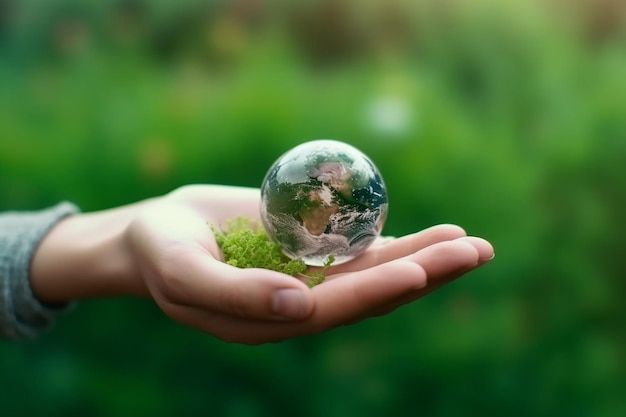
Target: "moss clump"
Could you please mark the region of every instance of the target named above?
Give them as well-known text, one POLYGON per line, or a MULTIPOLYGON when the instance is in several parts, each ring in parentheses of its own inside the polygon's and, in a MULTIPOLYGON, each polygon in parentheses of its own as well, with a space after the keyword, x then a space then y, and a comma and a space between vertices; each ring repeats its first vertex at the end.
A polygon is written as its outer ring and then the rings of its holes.
POLYGON ((259 223, 245 217, 238 217, 227 222, 226 230, 220 230, 211 224, 211 228, 215 236, 218 245, 222 251, 225 262, 230 265, 241 268, 261 268, 273 270, 293 276, 307 278, 308 287, 312 287, 321 283, 325 280, 324 271, 333 263, 334 259, 331 255, 321 272, 307 272, 307 267, 302 259, 291 259, 283 254, 280 246, 272 241, 259 223))

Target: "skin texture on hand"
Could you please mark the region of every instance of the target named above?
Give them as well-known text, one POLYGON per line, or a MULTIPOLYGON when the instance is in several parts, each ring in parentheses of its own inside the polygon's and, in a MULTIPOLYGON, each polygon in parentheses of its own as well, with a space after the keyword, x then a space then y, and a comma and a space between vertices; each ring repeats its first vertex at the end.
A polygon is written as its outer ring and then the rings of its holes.
POLYGON ((95 213, 78 215, 64 220, 46 237, 35 254, 31 270, 31 282, 35 293, 43 301, 52 303, 86 298, 132 295, 152 298, 165 313, 175 320, 229 342, 257 344, 317 333, 342 325, 355 323, 370 317, 386 314, 403 305, 411 302, 493 259, 493 247, 486 241, 476 237, 468 237, 460 226, 440 225, 396 239, 380 238, 362 255, 350 262, 329 268, 325 282, 311 289, 298 279, 273 271, 261 269, 240 269, 224 263, 209 224, 221 226, 234 217, 241 216, 259 219, 259 189, 235 187, 196 185, 183 187, 165 196, 123 207, 95 213))

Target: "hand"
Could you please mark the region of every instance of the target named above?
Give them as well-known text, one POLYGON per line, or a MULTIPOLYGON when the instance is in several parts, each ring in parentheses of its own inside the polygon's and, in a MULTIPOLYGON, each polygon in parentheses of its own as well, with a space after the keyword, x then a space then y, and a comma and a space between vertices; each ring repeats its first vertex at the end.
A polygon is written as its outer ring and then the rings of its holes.
POLYGON ((298 279, 266 269, 239 269, 224 263, 209 225, 223 225, 227 219, 240 216, 258 219, 259 193, 257 189, 200 185, 183 187, 163 197, 125 207, 72 217, 58 225, 42 243, 34 258, 31 279, 36 294, 44 301, 58 302, 72 299, 130 294, 151 297, 168 316, 182 323, 230 342, 257 344, 322 332, 329 329, 387 313, 422 296, 481 265, 493 257, 492 246, 483 239, 465 236, 465 232, 457 226, 441 225, 397 239, 379 239, 362 255, 350 262, 330 268, 325 282, 311 289, 298 279))
POLYGON ((465 232, 457 226, 443 225, 395 240, 380 239, 362 255, 351 262, 331 268, 326 282, 311 289, 297 279, 277 272, 260 269, 238 269, 222 262, 220 252, 207 224, 219 225, 239 214, 258 219, 259 193, 256 189, 207 186, 190 186, 175 192, 139 215, 128 229, 128 239, 148 291, 165 313, 176 320, 228 341, 250 344, 278 341, 292 337, 321 332, 334 327, 387 313, 402 305, 412 301, 475 268, 493 257, 493 250, 490 244, 482 239, 465 236, 465 232))

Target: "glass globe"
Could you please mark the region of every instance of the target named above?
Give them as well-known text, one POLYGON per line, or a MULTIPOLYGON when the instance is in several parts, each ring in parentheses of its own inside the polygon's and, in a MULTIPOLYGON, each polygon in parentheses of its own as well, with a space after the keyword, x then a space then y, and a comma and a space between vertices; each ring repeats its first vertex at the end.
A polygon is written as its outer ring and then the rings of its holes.
POLYGON ((306 264, 313 266, 322 266, 333 256, 333 265, 349 261, 363 252, 380 234, 388 213, 387 192, 380 172, 368 157, 352 146, 335 140, 316 140, 301 144, 282 155, 270 168, 261 186, 261 219, 270 238, 281 246, 285 254, 290 257, 303 259, 306 264))

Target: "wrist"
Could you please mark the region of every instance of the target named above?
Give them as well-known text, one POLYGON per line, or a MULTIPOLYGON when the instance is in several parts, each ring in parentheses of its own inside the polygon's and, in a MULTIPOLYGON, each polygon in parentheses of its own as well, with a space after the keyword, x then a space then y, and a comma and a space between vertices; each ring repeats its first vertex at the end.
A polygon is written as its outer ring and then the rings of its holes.
POLYGON ((125 230, 137 212, 139 204, 93 213, 74 215, 59 222, 42 240, 33 257, 30 274, 32 291, 43 303, 61 303, 79 299, 126 295, 144 295, 146 291, 137 272, 130 252, 127 248, 125 230))

